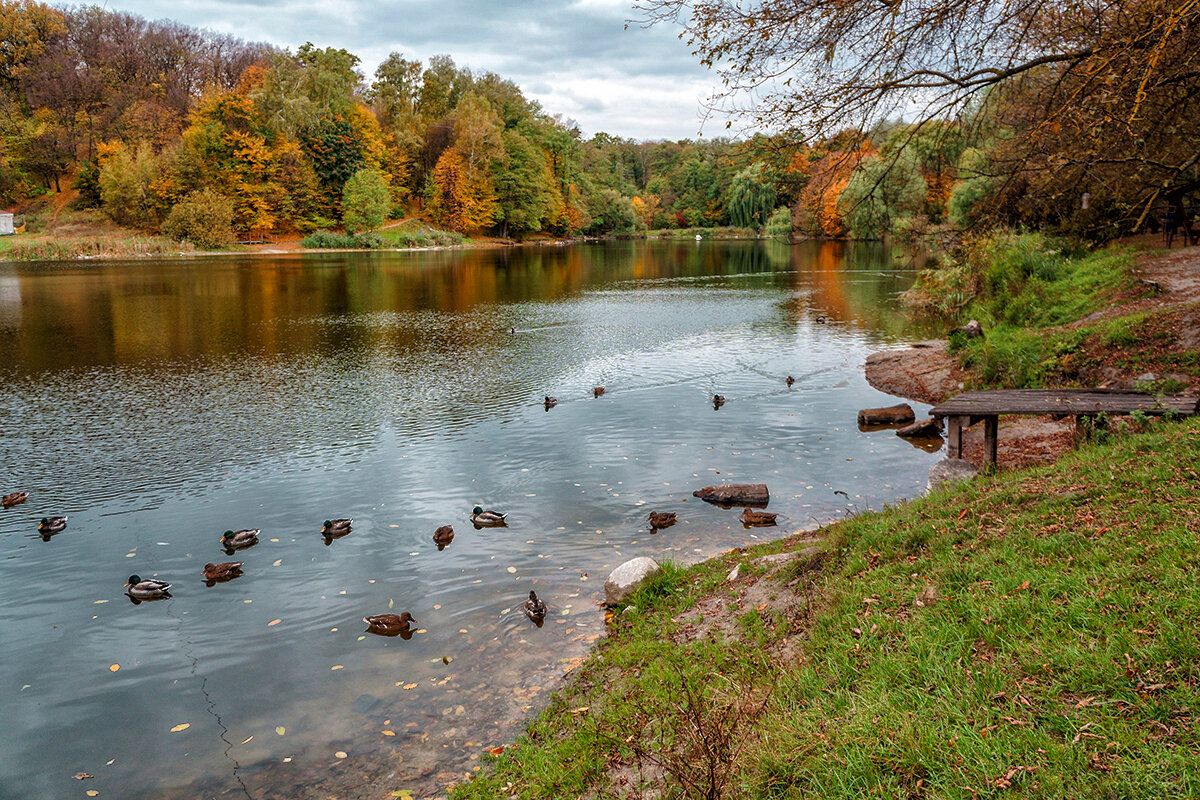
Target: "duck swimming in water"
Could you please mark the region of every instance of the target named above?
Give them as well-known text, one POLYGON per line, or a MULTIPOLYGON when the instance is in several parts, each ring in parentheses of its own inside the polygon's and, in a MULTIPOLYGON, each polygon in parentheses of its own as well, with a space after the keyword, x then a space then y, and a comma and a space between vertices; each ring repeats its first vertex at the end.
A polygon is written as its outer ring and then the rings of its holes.
POLYGON ((143 579, 136 574, 132 574, 125 585, 128 589, 127 595, 138 600, 145 600, 171 597, 170 592, 171 584, 155 579, 143 579))
POLYGON ((557 399, 553 397, 545 396, 544 399, 543 404, 546 410, 548 410, 557 404, 557 399))
POLYGON ((598 397, 605 394, 606 390, 604 386, 600 386, 593 389, 593 396, 598 397))
POLYGON ((204 580, 210 584, 218 582, 222 582, 230 580, 241 575, 244 562, 224 562, 217 564, 209 563, 204 566, 203 571, 204 580))
POLYGON ((258 543, 258 536, 261 529, 245 529, 236 531, 228 530, 222 535, 221 544, 228 551, 249 547, 258 543))
POLYGON ((68 520, 68 516, 51 516, 42 518, 39 524, 38 529, 39 533, 46 535, 60 532, 65 529, 68 520))
POLYGON ((777 514, 766 512, 755 511, 747 507, 742 512, 738 517, 746 527, 757 526, 771 526, 776 524, 777 514))
POLYGON ((451 542, 455 536, 453 528, 449 524, 436 529, 433 535, 433 540, 438 547, 439 551, 443 550, 445 546, 451 542))
POLYGON ((506 526, 506 521, 507 514, 502 513, 492 510, 485 510, 480 506, 476 505, 473 510, 470 516, 470 521, 477 527, 495 527, 506 526))
POLYGON ((399 615, 389 613, 363 617, 363 622, 368 625, 367 632, 385 636, 401 635, 410 631, 410 623, 417 623, 410 613, 406 611, 399 615))
POLYGON ((795 380, 791 375, 788 375, 785 381, 787 387, 791 388, 790 387, 794 384, 795 380))
POLYGON ((669 527, 675 524, 677 520, 677 514, 674 512, 657 512, 651 511, 648 517, 651 528, 655 530, 669 527))
POLYGON ((715 411, 725 404, 725 397, 721 395, 714 394, 712 398, 712 403, 715 411))
POLYGON ((523 609, 526 615, 534 622, 540 626, 544 620, 547 612, 546 604, 538 598, 535 591, 531 590, 529 594, 529 599, 525 602, 523 609))
POLYGON ((353 520, 348 518, 343 519, 325 520, 321 532, 323 536, 330 537, 336 537, 348 534, 351 530, 353 520))
POLYGON ((0 503, 4 508, 8 508, 24 502, 28 499, 28 493, 24 491, 19 491, 5 495, 0 499, 0 503))

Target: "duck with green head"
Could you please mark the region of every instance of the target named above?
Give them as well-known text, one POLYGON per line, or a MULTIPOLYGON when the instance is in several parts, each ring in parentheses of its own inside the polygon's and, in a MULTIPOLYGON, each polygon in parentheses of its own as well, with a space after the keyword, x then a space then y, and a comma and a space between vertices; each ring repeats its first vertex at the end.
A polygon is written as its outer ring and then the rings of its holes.
POLYGON ((350 533, 353 520, 348 518, 341 518, 343 519, 325 520, 321 531, 322 535, 330 538, 344 535, 350 533))
POLYGON ((258 543, 258 536, 261 529, 245 529, 237 531, 227 530, 223 535, 221 541, 222 546, 228 551, 249 547, 258 543))
POLYGON ((42 518, 38 526, 38 530, 43 536, 60 532, 65 529, 68 519, 66 516, 52 516, 42 518))
POLYGON ((498 512, 493 510, 484 510, 482 506, 476 505, 473 510, 470 516, 471 522, 477 527, 495 527, 506 526, 506 521, 507 514, 498 512))
POLYGON ((143 579, 136 574, 132 574, 125 585, 129 596, 138 600, 147 600, 171 597, 170 592, 171 584, 157 579, 143 579))

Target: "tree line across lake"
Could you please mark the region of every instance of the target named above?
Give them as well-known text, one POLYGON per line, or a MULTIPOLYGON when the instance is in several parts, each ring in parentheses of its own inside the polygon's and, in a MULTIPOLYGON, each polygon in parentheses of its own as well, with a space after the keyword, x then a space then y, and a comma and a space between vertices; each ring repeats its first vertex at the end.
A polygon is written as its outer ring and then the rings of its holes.
POLYGON ((35 207, 39 197, 66 189, 78 190, 77 205, 98 207, 120 224, 213 246, 250 232, 370 231, 385 218, 420 215, 447 229, 514 238, 636 232, 649 229, 733 226, 784 235, 873 238, 1000 222, 1047 226, 1102 235, 1117 232, 1117 216, 1129 217, 1132 200, 1097 191, 1091 205, 1030 164, 1069 162, 1071 140, 1056 134, 1057 148, 1018 152, 1024 107, 1038 98, 1037 85, 990 93, 950 118, 862 124, 803 138, 774 119, 776 133, 739 139, 638 142, 603 133, 585 139, 574 122, 546 112, 509 79, 459 66, 447 55, 423 63, 393 52, 368 80, 351 52, 305 44, 296 52, 93 6, 63 9, 28 0, 0 0, 0 206, 35 207))

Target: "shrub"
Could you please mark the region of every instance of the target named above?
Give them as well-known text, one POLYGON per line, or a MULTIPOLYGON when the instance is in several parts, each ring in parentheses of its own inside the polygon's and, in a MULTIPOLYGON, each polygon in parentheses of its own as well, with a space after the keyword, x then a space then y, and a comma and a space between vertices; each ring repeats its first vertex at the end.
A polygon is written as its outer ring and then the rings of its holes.
POLYGON ((773 238, 783 239, 787 239, 790 235, 792 231, 792 221, 790 209, 786 206, 781 206, 773 211, 768 220, 764 230, 767 235, 773 238))
POLYGON ((232 199, 211 190, 205 189, 192 192, 172 207, 162 226, 163 234, 174 239, 190 242, 203 249, 214 249, 227 246, 234 241, 233 222, 234 207, 232 199))
POLYGON ((384 238, 378 233, 366 233, 356 235, 325 231, 317 231, 301 239, 301 246, 307 249, 377 249, 385 246, 384 238))

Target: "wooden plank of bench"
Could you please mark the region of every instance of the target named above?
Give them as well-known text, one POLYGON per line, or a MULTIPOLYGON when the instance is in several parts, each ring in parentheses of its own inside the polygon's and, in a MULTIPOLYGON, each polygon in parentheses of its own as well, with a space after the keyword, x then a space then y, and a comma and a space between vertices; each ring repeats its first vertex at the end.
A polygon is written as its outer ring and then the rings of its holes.
POLYGON ((985 417, 997 414, 1054 414, 1059 416, 1101 413, 1123 415, 1139 410, 1149 415, 1161 415, 1172 412, 1182 416, 1196 415, 1200 397, 1178 395, 1156 396, 1133 392, 1096 389, 1078 390, 1033 390, 1003 390, 966 392, 934 407, 930 413, 936 417, 966 416, 985 417))

